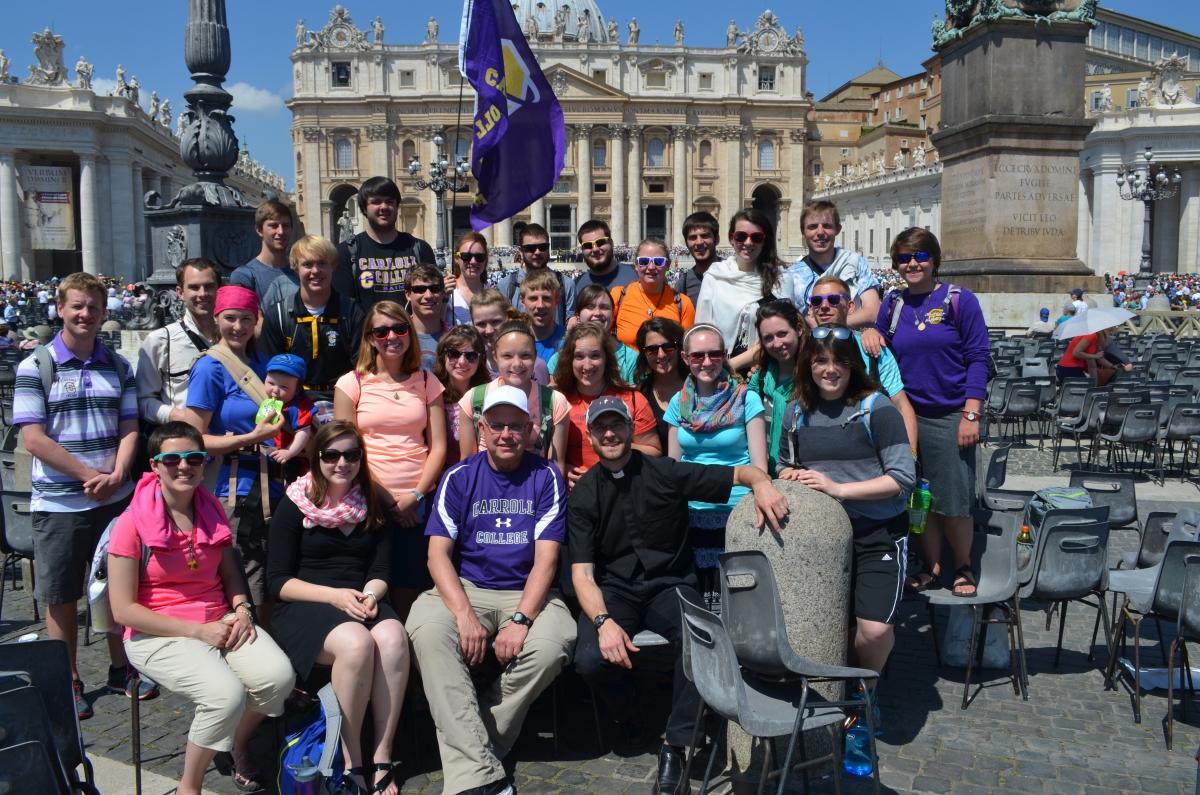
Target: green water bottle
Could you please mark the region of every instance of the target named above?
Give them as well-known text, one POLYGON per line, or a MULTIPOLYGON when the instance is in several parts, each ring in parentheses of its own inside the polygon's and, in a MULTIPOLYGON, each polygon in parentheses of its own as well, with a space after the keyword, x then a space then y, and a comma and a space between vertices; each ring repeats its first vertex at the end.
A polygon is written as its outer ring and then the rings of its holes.
POLYGON ((911 534, 918 535, 923 533, 926 526, 929 511, 931 507, 932 497, 929 482, 923 478, 910 495, 908 510, 910 530, 911 534))

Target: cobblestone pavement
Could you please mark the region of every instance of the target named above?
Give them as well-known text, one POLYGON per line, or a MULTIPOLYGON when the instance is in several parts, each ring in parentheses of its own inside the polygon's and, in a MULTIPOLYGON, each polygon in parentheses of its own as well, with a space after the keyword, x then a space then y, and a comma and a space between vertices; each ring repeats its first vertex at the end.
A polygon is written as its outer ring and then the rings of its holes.
MULTIPOLYGON (((1095 611, 1079 605, 1071 605, 1060 667, 1053 664, 1057 626, 1046 632, 1044 606, 1027 602, 1024 623, 1030 679, 1028 702, 1015 697, 1004 671, 985 670, 967 711, 960 710, 962 671, 936 667, 924 603, 914 599, 904 601, 894 652, 879 691, 885 732, 878 744, 884 789, 895 792, 1026 793, 1194 793, 1197 769, 1193 757, 1200 739, 1200 701, 1193 702, 1185 720, 1177 707, 1174 751, 1167 752, 1164 740, 1165 692, 1152 692, 1143 697, 1143 723, 1134 725, 1129 690, 1104 691, 1099 667, 1106 657, 1100 640, 1093 663, 1086 659, 1095 611)), ((573 675, 566 675, 556 688, 559 719, 557 751, 552 740, 552 699, 549 692, 536 704, 512 757, 519 793, 650 793, 655 769, 653 742, 640 753, 620 757, 598 742, 587 692, 573 675)), ((89 754, 130 761, 129 700, 99 691, 108 660, 102 640, 80 650, 80 666, 97 714, 82 724, 89 754)), ((177 778, 192 710, 180 697, 166 693, 143 706, 142 718, 143 755, 147 769, 177 778)), ((419 696, 410 693, 400 744, 407 765, 404 793, 440 793, 441 780, 432 728, 419 696)), ((28 632, 44 633, 44 624, 34 621, 28 591, 6 592, 0 640, 9 640, 28 632)), ((650 675, 642 683, 649 725, 661 725, 667 687, 650 675)), ((1048 476, 1048 453, 1017 449, 1009 471, 1048 476)), ((1142 656, 1151 667, 1161 664, 1154 623, 1146 622, 1142 656)), ((228 774, 215 769, 206 778, 206 792, 236 793, 228 774)), ((269 722, 256 739, 257 748, 269 759, 276 731, 269 722)), ((1113 559, 1135 541, 1132 532, 1116 531, 1112 544, 1113 559)), ((869 782, 846 778, 845 789, 849 793, 870 792, 869 782)), ((948 611, 939 608, 937 626, 944 629, 948 611)), ((815 791, 833 791, 829 781, 816 784, 815 791)))

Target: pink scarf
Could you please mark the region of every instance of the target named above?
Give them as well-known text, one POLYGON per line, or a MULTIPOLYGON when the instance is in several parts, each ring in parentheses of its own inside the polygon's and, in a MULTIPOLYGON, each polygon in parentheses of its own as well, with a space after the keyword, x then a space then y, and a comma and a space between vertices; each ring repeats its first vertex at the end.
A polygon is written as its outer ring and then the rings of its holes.
POLYGON ((308 473, 299 478, 287 487, 286 493, 304 516, 303 525, 306 528, 320 527, 337 528, 347 524, 356 525, 364 521, 367 515, 367 504, 359 484, 355 483, 339 504, 330 506, 328 498, 322 506, 316 506, 308 496, 312 485, 312 474, 308 473))

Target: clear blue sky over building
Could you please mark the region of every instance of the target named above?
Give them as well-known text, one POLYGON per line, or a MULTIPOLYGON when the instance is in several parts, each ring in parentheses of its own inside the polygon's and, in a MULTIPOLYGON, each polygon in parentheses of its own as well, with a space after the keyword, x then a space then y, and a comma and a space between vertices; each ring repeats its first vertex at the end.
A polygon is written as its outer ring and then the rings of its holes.
MULTIPOLYGON (((679 0, 647 6, 636 0, 597 0, 604 15, 619 19, 623 40, 627 19, 637 16, 643 43, 671 42, 676 19, 684 20, 688 45, 723 47, 726 27, 731 16, 742 29, 752 28, 759 13, 771 6, 788 30, 803 29, 809 59, 808 88, 818 97, 882 60, 889 68, 903 75, 919 72, 921 62, 931 54, 930 20, 943 12, 944 4, 931 0, 898 3, 887 0, 872 0, 835 4, 793 0, 785 3, 735 4, 713 0, 679 0)), ((129 77, 139 77, 143 105, 154 89, 178 111, 185 107, 182 94, 191 85, 183 60, 182 47, 187 4, 184 0, 124 0, 115 4, 83 0, 57 0, 53 3, 6 3, 0 46, 12 61, 11 74, 24 78, 27 64, 35 63, 30 35, 49 26, 66 40, 65 64, 72 66, 81 54, 95 65, 96 86, 105 89, 113 84, 117 64, 123 65, 129 77)), ((328 0, 297 0, 287 5, 231 0, 227 2, 234 60, 225 86, 235 95, 236 132, 251 154, 292 184, 290 114, 284 104, 291 91, 289 60, 297 19, 303 18, 310 30, 323 27, 335 2, 328 0)), ((410 3, 378 4, 346 0, 342 3, 363 30, 380 14, 386 27, 385 43, 419 43, 425 35, 425 21, 435 6, 443 41, 457 38, 462 5, 410 3)), ((1195 0, 1103 0, 1105 7, 1195 34, 1200 32, 1200 3, 1195 0)))

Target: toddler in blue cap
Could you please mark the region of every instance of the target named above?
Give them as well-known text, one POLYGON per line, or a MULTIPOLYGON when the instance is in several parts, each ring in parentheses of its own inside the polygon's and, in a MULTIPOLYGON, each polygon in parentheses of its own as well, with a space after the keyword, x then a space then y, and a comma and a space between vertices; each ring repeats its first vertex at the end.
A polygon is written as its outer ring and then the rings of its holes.
POLYGON ((270 453, 271 459, 282 465, 296 458, 296 466, 288 468, 286 480, 292 480, 308 471, 307 448, 313 434, 313 404, 303 387, 307 369, 304 360, 293 354, 274 355, 268 362, 264 384, 268 399, 260 407, 258 421, 273 420, 277 412, 282 412, 284 420, 281 430, 274 440, 275 449, 270 453))

